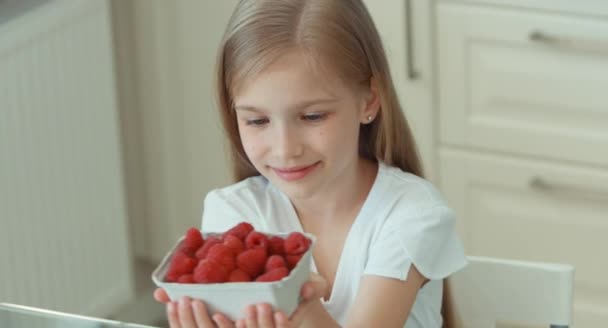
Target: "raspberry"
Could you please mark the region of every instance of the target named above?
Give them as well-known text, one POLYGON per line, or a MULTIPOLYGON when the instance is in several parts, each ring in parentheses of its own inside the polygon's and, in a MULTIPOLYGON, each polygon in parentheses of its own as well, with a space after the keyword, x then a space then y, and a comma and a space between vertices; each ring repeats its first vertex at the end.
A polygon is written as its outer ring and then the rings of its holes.
POLYGON ((246 273, 251 277, 256 277, 263 272, 267 258, 267 255, 265 250, 261 248, 254 248, 246 250, 237 256, 237 267, 246 273))
POLYGON ((269 238, 268 243, 268 251, 270 255, 283 255, 285 254, 284 245, 284 239, 278 236, 273 236, 269 238))
POLYGON ((195 283, 195 281, 193 275, 194 274, 184 274, 179 277, 177 281, 179 283, 183 283, 190 284, 195 283))
POLYGON ((304 254, 298 254, 294 255, 286 255, 285 257, 287 264, 287 266, 290 270, 294 268, 297 264, 303 255, 304 254))
POLYGON ((165 281, 168 282, 178 282, 178 281, 181 276, 181 274, 169 271, 166 275, 165 277, 165 281))
POLYGON ((184 243, 182 243, 177 247, 176 252, 181 252, 189 256, 190 257, 195 257, 195 255, 197 248, 194 248, 189 246, 184 243))
POLYGON ((245 248, 244 243, 237 237, 233 235, 229 235, 225 236, 223 244, 232 250, 235 256, 241 253, 245 248))
POLYGON ((248 274, 243 271, 239 269, 234 269, 230 274, 228 278, 228 282, 247 282, 252 281, 248 274))
POLYGON ((285 248, 285 253, 291 255, 303 254, 307 251, 311 241, 299 232, 291 232, 285 240, 284 246, 285 248))
POLYGON ((260 248, 264 249, 266 252, 268 248, 268 238, 265 234, 255 231, 253 231, 248 234, 246 238, 245 243, 247 249, 260 248))
POLYGON ((273 269, 283 267, 287 268, 287 264, 285 260, 282 256, 278 255, 271 255, 266 262, 265 267, 265 272, 269 272, 273 269))
POLYGON ((176 279, 182 274, 191 273, 197 264, 197 259, 190 257, 184 253, 180 252, 176 252, 171 259, 168 270, 167 278, 172 279, 170 280, 176 279))
POLYGON ((193 277, 195 282, 200 283, 219 283, 227 281, 230 270, 224 268, 222 264, 218 262, 214 259, 203 259, 198 264, 194 271, 193 277))
POLYGON ((276 268, 268 272, 263 274, 256 278, 255 282, 267 282, 276 281, 280 280, 288 275, 289 271, 288 269, 284 267, 279 267, 281 268, 276 268))
POLYGON ((220 244, 223 242, 217 237, 209 237, 202 247, 197 250, 195 254, 196 258, 201 259, 205 259, 210 248, 218 244, 220 244))
POLYGON ((187 230, 183 244, 186 246, 196 250, 197 249, 203 245, 204 241, 200 230, 196 228, 192 227, 187 230))
POLYGON ((215 260, 223 266, 229 272, 235 269, 236 263, 235 256, 232 249, 223 244, 217 244, 210 248, 207 254, 206 258, 215 260))
POLYGON ((236 225, 224 233, 223 236, 231 235, 235 235, 237 237, 242 240, 245 240, 246 237, 252 230, 253 232, 254 228, 250 223, 246 222, 241 222, 236 225))

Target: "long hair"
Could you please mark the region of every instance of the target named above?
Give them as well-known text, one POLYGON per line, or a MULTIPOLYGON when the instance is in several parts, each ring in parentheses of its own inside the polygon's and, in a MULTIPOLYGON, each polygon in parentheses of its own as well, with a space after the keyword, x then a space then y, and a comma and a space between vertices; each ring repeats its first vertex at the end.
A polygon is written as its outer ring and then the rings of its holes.
POLYGON ((236 182, 259 174, 247 157, 240 138, 233 99, 236 90, 288 52, 297 51, 310 61, 312 67, 337 75, 343 83, 353 88, 369 88, 373 78, 380 101, 380 111, 372 123, 361 125, 359 144, 360 155, 371 160, 378 160, 407 172, 423 177, 422 165, 411 130, 404 116, 390 73, 388 61, 378 32, 367 9, 361 0, 240 0, 229 21, 219 50, 216 77, 217 99, 224 129, 229 141, 233 176, 236 182))

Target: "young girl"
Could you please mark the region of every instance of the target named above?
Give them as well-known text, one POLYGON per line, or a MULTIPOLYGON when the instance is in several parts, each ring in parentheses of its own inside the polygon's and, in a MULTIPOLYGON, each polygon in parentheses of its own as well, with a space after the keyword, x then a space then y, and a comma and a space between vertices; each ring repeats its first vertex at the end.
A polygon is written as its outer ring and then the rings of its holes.
POLYGON ((233 322, 219 313, 208 315, 202 301, 185 299, 171 303, 163 290, 156 290, 155 299, 167 303, 169 321, 172 327, 388 327, 442 327, 442 302, 443 280, 466 264, 466 259, 455 231, 453 213, 435 188, 424 179, 413 137, 401 110, 378 33, 362 0, 241 0, 237 6, 229 23, 219 56, 217 82, 221 114, 230 142, 237 184, 209 192, 205 199, 202 226, 204 232, 222 232, 245 219, 258 230, 273 232, 305 231, 316 235, 312 268, 317 274, 302 289, 303 301, 292 316, 273 312, 268 304, 251 305, 245 310, 246 318, 233 322))

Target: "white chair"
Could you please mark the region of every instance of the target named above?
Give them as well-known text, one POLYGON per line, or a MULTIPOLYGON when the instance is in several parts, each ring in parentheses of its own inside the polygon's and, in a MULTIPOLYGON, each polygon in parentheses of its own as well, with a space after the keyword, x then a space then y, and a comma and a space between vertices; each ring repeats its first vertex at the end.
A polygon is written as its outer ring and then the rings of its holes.
POLYGON ((572 320, 574 273, 574 267, 569 265, 510 260, 484 257, 468 256, 469 262, 468 266, 448 278, 448 296, 451 300, 451 320, 457 328, 487 328, 494 327, 498 324, 510 327, 530 326, 559 328, 570 327, 572 320))

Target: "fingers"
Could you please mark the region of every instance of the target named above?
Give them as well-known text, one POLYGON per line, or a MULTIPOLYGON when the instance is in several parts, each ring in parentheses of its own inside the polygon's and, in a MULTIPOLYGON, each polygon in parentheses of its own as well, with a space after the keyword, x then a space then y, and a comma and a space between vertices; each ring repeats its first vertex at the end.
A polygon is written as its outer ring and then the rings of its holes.
POLYGON ((222 314, 218 313, 217 313, 213 315, 213 319, 215 323, 216 323, 218 328, 233 328, 236 326, 235 325, 232 321, 222 314))
POLYGON ((166 308, 168 321, 171 328, 180 328, 180 323, 177 311, 176 304, 173 302, 168 302, 166 308))
POLYGON ((273 310, 270 304, 259 304, 256 306, 258 322, 258 326, 261 328, 274 328, 273 310))
POLYGON ((153 294, 156 301, 167 304, 170 300, 170 299, 165 290, 161 288, 156 288, 156 289, 153 294))
POLYGON ((258 327, 257 322, 257 310, 255 305, 251 305, 246 307, 245 312, 245 319, 246 327, 249 328, 256 328, 258 327))
POLYGON ((214 327, 214 323, 209 316, 205 304, 201 301, 197 299, 193 299, 191 303, 194 314, 194 318, 196 323, 198 327, 214 327))
POLYGON ((281 311, 274 313, 274 318, 276 326, 276 328, 289 328, 290 326, 289 327, 290 324, 288 316, 283 312, 281 311))
POLYGON ((241 319, 236 322, 236 328, 276 328, 274 327, 283 328, 287 328, 289 324, 288 320, 285 315, 284 325, 280 326, 275 323, 275 315, 274 310, 270 304, 264 303, 263 304, 253 305, 247 306, 244 310, 245 318, 241 319))
POLYGON ((320 298, 324 296, 327 289, 327 281, 320 275, 315 273, 311 273, 310 279, 302 286, 301 291, 301 295, 305 301, 313 300, 320 298))
POLYGON ((190 299, 186 297, 180 299, 177 310, 179 318, 180 326, 182 328, 196 328, 196 324, 193 311, 191 304, 190 299))
POLYGON ((184 296, 179 302, 167 302, 167 317, 171 328, 193 328, 197 327, 202 328, 213 328, 217 327, 222 328, 234 328, 234 324, 224 316, 220 314, 213 315, 219 317, 221 320, 216 320, 217 326, 216 325, 209 315, 205 305, 201 300, 192 300, 184 296))

